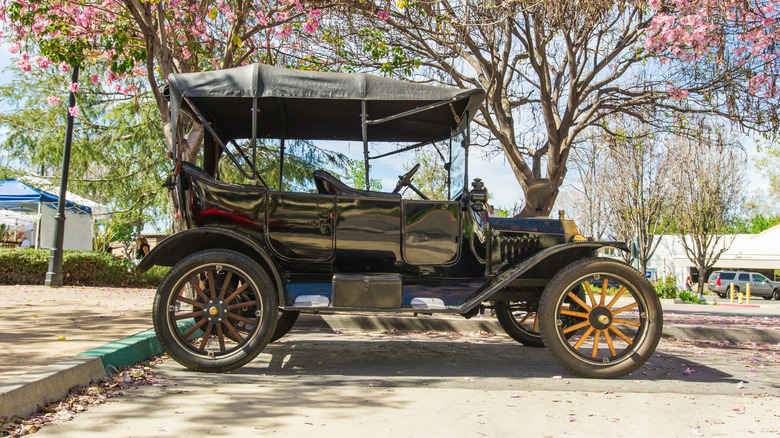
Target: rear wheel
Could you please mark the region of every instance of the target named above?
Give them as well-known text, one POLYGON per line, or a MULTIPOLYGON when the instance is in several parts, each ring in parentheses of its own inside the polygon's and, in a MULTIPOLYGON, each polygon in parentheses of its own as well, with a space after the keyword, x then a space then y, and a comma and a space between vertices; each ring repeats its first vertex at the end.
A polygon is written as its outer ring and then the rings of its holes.
POLYGON ((774 300, 780 300, 780 289, 774 289, 772 296, 774 300))
POLYGON ((527 346, 534 347, 545 347, 538 329, 538 320, 537 316, 538 308, 538 303, 518 302, 500 302, 496 304, 495 314, 499 323, 506 333, 515 340, 527 346))
POLYGON ((254 359, 269 341, 276 325, 278 301, 276 290, 266 272, 251 259, 237 252, 226 250, 207 250, 190 255, 175 265, 163 279, 158 288, 153 307, 153 324, 161 344, 171 357, 184 366, 197 371, 222 372, 238 368, 254 359))
POLYGON ((654 352, 661 337, 663 317, 659 299, 649 282, 633 268, 615 260, 600 258, 579 260, 567 266, 548 283, 542 296, 539 314, 542 340, 550 352, 568 371, 581 376, 599 378, 613 378, 622 376, 635 370, 647 361, 654 352), (573 318, 573 324, 566 318, 573 318))
POLYGON ((276 327, 272 336, 269 342, 273 342, 281 338, 286 335, 293 326, 299 316, 300 312, 298 311, 288 311, 280 310, 278 313, 278 319, 277 317, 276 327))

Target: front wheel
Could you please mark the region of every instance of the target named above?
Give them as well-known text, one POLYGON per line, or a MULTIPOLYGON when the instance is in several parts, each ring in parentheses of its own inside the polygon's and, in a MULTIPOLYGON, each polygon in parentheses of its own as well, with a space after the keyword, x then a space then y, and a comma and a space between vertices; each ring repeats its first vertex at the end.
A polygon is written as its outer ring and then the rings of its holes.
POLYGON ((184 366, 197 371, 222 372, 239 368, 256 357, 269 341, 276 325, 278 302, 276 289, 265 271, 251 259, 237 252, 226 250, 206 250, 189 256, 177 263, 161 281, 154 300, 153 315, 154 327, 161 345, 171 357, 184 366))
POLYGON ((591 258, 575 262, 567 266, 552 278, 543 292, 539 313, 542 340, 553 356, 569 371, 580 376, 596 378, 616 378, 627 374, 637 369, 649 359, 655 350, 661 337, 663 316, 659 299, 649 282, 633 268, 619 261, 603 258, 591 258))

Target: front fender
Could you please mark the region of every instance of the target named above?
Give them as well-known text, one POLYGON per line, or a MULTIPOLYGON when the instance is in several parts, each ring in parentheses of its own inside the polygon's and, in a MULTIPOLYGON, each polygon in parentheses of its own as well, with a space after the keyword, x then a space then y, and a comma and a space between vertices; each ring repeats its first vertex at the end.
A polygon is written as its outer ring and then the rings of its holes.
POLYGON ((214 249, 229 249, 247 255, 263 267, 269 274, 276 285, 281 297, 283 293, 283 285, 275 263, 264 247, 244 235, 228 229, 204 227, 185 230, 168 237, 153 248, 141 261, 137 267, 138 272, 144 272, 155 265, 172 266, 191 254, 205 250, 214 249))
POLYGON ((457 308, 462 313, 467 312, 503 289, 522 276, 532 274, 532 278, 544 278, 548 280, 565 266, 577 260, 592 256, 599 248, 610 247, 628 252, 628 246, 623 242, 586 241, 580 242, 565 243, 547 248, 520 262, 508 268, 491 278, 485 283, 467 300, 457 308))

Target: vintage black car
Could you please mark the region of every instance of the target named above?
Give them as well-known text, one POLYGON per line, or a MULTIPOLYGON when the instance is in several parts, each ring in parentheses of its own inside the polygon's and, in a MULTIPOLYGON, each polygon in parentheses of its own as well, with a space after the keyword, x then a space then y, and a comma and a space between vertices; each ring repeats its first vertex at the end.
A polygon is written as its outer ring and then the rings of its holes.
POLYGON ((653 354, 661 335, 662 313, 657 295, 644 277, 625 263, 600 255, 606 245, 625 251, 624 243, 594 241, 579 235, 573 221, 543 217, 491 218, 487 189, 478 177, 468 183, 469 125, 485 95, 480 89, 451 89, 393 80, 372 75, 299 71, 256 64, 227 70, 171 75, 168 90, 176 146, 171 156, 174 167, 172 178, 184 230, 161 242, 137 267, 142 271, 154 265, 173 266, 157 289, 153 313, 154 327, 165 350, 182 365, 198 371, 221 372, 238 368, 252 360, 268 343, 286 334, 301 312, 458 313, 468 318, 489 308, 510 336, 528 346, 545 346, 569 372, 588 377, 618 377, 637 369, 653 354), (412 183, 419 164, 401 177, 391 194, 351 187, 323 169, 314 171, 311 191, 282 191, 285 141, 328 140, 334 145, 362 141, 367 183, 372 159, 422 147, 433 147, 445 162, 448 199, 427 199, 412 183), (257 154, 273 139, 279 145, 279 166, 271 185, 257 169, 257 154), (195 163, 182 160, 182 149, 196 145, 201 149, 195 163), (409 186, 419 199, 404 198, 399 192, 409 186), (189 133, 194 123, 204 126, 203 134, 189 133))

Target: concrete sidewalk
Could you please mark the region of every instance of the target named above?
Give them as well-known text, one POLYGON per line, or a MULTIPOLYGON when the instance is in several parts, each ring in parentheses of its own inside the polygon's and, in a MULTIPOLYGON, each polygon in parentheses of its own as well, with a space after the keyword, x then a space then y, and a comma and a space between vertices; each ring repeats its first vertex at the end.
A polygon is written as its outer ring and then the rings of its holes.
MULTIPOLYGON (((101 378, 116 368, 137 363, 162 351, 151 328, 152 289, 77 287, 50 288, 43 286, 0 286, 0 312, 7 317, 0 319, 0 342, 6 354, 0 356, 0 416, 27 415, 38 406, 63 397, 71 387, 101 378)), ((780 343, 780 305, 776 302, 754 302, 754 307, 708 306, 677 304, 670 300, 662 300, 665 314, 664 336, 678 338, 716 341, 780 343)), ((480 316, 468 320, 454 315, 377 315, 373 314, 347 315, 320 314, 301 316, 293 330, 423 331, 472 333, 481 331, 504 334, 494 317, 480 316)))

